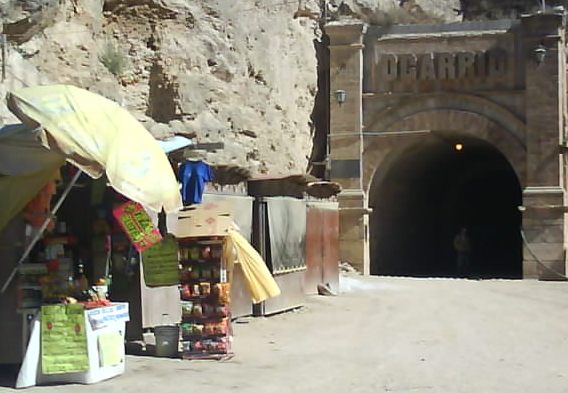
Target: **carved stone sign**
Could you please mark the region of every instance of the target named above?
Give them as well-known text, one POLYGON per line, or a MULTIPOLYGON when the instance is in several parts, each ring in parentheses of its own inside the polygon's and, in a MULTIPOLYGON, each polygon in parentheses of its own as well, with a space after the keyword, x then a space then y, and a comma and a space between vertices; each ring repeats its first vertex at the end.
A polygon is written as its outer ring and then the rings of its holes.
POLYGON ((393 54, 385 53, 380 55, 378 64, 380 79, 384 81, 405 81, 438 80, 472 79, 481 78, 495 78, 508 74, 507 53, 503 50, 490 50, 492 51, 474 52, 443 53, 401 54, 393 54))

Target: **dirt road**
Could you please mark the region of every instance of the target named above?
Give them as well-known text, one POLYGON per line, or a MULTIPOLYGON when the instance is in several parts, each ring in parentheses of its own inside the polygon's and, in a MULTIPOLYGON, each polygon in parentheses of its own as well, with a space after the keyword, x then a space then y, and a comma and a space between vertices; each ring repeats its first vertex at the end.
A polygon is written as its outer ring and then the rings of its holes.
POLYGON ((568 392, 568 284, 525 281, 420 280, 413 279, 347 277, 341 281, 345 292, 339 297, 309 297, 305 309, 268 318, 246 320, 235 325, 234 359, 224 362, 193 362, 154 358, 128 357, 127 373, 115 379, 92 386, 75 386, 37 387, 26 392, 161 392, 220 392, 302 393, 415 392, 515 392, 568 392))

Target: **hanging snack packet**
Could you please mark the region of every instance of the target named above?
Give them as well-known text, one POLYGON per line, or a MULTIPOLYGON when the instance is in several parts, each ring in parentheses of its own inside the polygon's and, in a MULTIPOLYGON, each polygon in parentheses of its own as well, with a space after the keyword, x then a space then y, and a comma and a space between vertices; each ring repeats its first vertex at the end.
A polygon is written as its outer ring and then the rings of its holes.
POLYGON ((230 300, 230 284, 228 283, 217 283, 214 287, 214 294, 217 299, 218 304, 229 304, 230 300))

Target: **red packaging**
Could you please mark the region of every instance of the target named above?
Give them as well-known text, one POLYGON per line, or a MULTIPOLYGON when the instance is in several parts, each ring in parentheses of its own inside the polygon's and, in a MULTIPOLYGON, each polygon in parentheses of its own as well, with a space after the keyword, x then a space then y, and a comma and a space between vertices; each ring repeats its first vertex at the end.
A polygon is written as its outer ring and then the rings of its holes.
POLYGON ((49 272, 55 272, 59 270, 60 264, 59 260, 50 260, 46 263, 46 267, 48 271, 49 272))

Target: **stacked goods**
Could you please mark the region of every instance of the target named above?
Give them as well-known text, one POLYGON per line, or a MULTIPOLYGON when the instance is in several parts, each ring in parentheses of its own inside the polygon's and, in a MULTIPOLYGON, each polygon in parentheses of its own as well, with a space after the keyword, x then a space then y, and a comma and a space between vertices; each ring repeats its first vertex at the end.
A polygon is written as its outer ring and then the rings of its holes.
POLYGON ((180 294, 182 302, 182 320, 181 329, 182 335, 183 357, 187 359, 210 358, 224 357, 230 353, 230 337, 231 333, 230 310, 230 285, 227 281, 227 271, 223 255, 223 240, 219 237, 181 238, 179 245, 180 260, 182 268, 180 275, 180 294))

